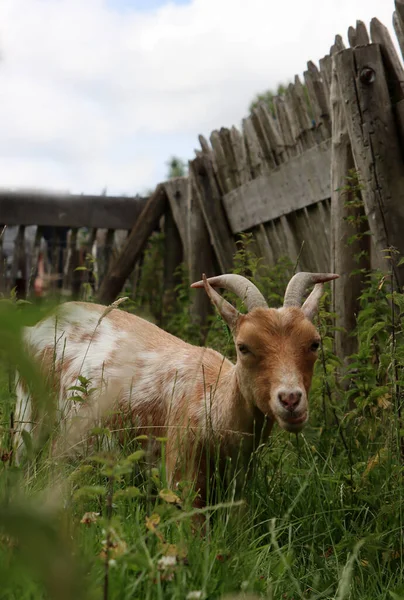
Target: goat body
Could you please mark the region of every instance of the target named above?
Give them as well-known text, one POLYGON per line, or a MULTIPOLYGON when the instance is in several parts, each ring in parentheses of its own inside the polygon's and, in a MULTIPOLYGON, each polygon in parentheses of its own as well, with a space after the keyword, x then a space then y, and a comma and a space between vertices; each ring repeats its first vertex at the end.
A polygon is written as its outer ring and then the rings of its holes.
MULTIPOLYGON (((69 451, 81 443, 99 418, 121 437, 134 436, 144 433, 157 437, 166 437, 166 473, 172 485, 181 478, 192 479, 200 493, 200 503, 204 503, 206 494, 207 456, 214 456, 214 445, 218 439, 221 456, 236 459, 240 452, 247 461, 258 439, 266 440, 276 420, 285 430, 299 432, 308 420, 308 396, 319 338, 311 319, 316 309, 322 286, 318 283, 301 309, 296 298, 296 281, 290 284, 289 298, 281 309, 269 309, 254 284, 239 276, 223 276, 196 283, 194 287, 203 287, 231 329, 237 351, 237 360, 234 364, 212 349, 192 346, 143 319, 123 311, 89 303, 72 302, 61 305, 56 314, 25 330, 24 339, 27 349, 39 362, 44 373, 53 373, 53 382, 58 399, 58 417, 64 431, 54 451, 69 451), (231 289, 246 299, 248 314, 242 314, 215 292, 214 285, 231 289), (68 389, 78 385, 78 375, 85 377, 95 391, 85 403, 68 399, 74 394, 68 389)), ((21 429, 34 432, 35 405, 21 380, 17 385, 16 445, 21 447, 21 429)), ((326 281, 337 276, 326 274, 297 274, 302 289, 302 276, 311 276, 310 282, 326 281)))

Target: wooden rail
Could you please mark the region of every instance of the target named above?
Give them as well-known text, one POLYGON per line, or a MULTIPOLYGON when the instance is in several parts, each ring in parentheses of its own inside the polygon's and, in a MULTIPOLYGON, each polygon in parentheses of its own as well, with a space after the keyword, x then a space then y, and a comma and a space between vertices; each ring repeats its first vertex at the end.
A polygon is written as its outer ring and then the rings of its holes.
POLYGON ((244 231, 315 204, 331 197, 330 175, 331 153, 331 140, 329 139, 313 147, 276 168, 267 175, 263 175, 239 187, 223 196, 223 202, 233 234, 244 231))
POLYGON ((66 194, 31 191, 16 191, 0 190, 0 222, 9 226, 18 225, 27 226, 31 225, 61 227, 83 227, 127 230, 132 228, 144 207, 147 199, 139 197, 122 197, 66 194))

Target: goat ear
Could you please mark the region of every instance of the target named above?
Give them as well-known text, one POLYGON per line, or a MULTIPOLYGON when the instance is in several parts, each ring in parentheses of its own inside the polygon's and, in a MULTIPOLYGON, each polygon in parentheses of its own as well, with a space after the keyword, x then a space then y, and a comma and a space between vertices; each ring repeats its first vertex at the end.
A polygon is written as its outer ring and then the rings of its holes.
POLYGON ((203 274, 203 284, 206 292, 209 298, 229 327, 232 332, 236 327, 240 314, 230 303, 217 293, 209 283, 207 279, 205 274, 203 274))
POLYGON ((323 283, 319 283, 314 286, 312 291, 302 306, 302 310, 308 320, 309 319, 311 322, 318 311, 318 304, 321 297, 323 293, 323 283))

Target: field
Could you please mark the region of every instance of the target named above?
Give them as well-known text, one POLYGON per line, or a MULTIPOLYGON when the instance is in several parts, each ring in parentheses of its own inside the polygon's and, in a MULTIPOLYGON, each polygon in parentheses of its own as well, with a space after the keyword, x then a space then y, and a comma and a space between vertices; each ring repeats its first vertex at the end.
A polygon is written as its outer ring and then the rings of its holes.
MULTIPOLYGON (((20 327, 36 321, 49 308, 5 301, 0 303, 0 348, 2 360, 0 375, 0 600, 75 599, 212 599, 225 598, 395 600, 404 599, 403 446, 404 426, 401 420, 404 354, 403 334, 404 296, 391 289, 390 278, 371 272, 357 321, 358 352, 350 358, 343 376, 336 377, 342 367, 333 352, 333 318, 329 311, 329 295, 325 295, 318 321, 323 343, 310 396, 311 422, 298 437, 275 429, 269 443, 255 453, 253 478, 246 482, 240 498, 234 496, 233 485, 222 486, 213 506, 207 507, 207 536, 196 535, 191 526, 192 510, 187 486, 169 491, 161 465, 141 467, 141 452, 132 444, 95 455, 91 460, 67 463, 50 460, 48 441, 37 448, 26 438, 27 461, 18 468, 10 454, 10 422, 14 399, 12 371, 15 363, 45 401, 50 391, 20 347, 20 327)), ((158 235, 148 249, 139 296, 129 310, 149 310, 148 318, 161 319, 164 326, 184 339, 195 340, 199 330, 189 324, 189 292, 185 279, 178 286, 176 304, 167 315, 163 314, 159 272, 161 266, 158 235)), ((235 259, 236 271, 254 276, 272 305, 279 305, 291 267, 285 260, 270 271, 263 270, 246 242, 235 259)), ((214 316, 206 343, 232 357, 233 348, 224 324, 214 316)), ((99 439, 111 439, 107 430, 96 431, 99 439)))

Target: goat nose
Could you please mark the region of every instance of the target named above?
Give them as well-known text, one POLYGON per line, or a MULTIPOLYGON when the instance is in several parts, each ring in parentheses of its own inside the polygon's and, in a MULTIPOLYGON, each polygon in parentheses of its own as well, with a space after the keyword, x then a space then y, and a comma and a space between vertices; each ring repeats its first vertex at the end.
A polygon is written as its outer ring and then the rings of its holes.
POLYGON ((295 391, 293 392, 279 392, 278 395, 279 402, 288 410, 292 412, 296 409, 301 400, 302 396, 302 391, 295 391))

